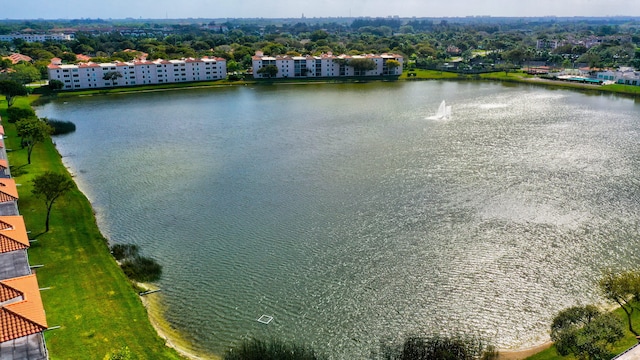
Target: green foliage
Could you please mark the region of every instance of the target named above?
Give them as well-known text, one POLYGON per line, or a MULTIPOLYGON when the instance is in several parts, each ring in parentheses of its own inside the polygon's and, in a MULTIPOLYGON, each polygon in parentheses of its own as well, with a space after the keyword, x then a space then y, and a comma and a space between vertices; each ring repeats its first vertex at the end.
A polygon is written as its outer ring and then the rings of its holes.
POLYGON ((5 96, 9 107, 12 106, 16 96, 24 96, 28 94, 28 91, 24 85, 14 80, 0 80, 0 94, 5 96))
POLYGON ((21 63, 14 65, 13 68, 14 71, 10 74, 10 78, 21 84, 26 84, 34 82, 41 79, 41 74, 38 68, 31 64, 22 62, 21 63))
POLYGON ((49 85, 48 85, 51 90, 60 90, 64 87, 64 83, 62 81, 55 79, 49 81, 49 85))
POLYGON ((122 260, 128 258, 133 258, 139 255, 139 247, 134 244, 113 244, 110 249, 112 254, 116 260, 122 260))
POLYGON ((45 223, 45 232, 49 232, 50 213, 54 202, 61 196, 73 188, 73 183, 67 175, 53 172, 46 172, 32 179, 32 194, 44 200, 47 208, 47 213, 45 223))
POLYGON ((392 59, 386 61, 386 64, 389 69, 393 69, 398 68, 401 64, 399 61, 392 59))
POLYGON ((488 360, 498 359, 498 353, 494 347, 486 344, 478 337, 458 335, 450 336, 433 335, 428 337, 420 336, 408 336, 401 345, 382 344, 380 358, 386 360, 477 360, 479 359, 488 360))
POLYGON ((112 82, 112 86, 114 84, 116 79, 123 77, 123 76, 120 72, 116 71, 110 71, 103 74, 103 80, 110 81, 112 82))
POLYGON ((50 125, 52 129, 52 131, 51 135, 61 135, 71 133, 75 131, 76 130, 76 126, 73 122, 69 121, 56 120, 52 119, 48 119, 47 121, 48 125, 50 125))
POLYGON ((145 257, 139 255, 139 247, 134 244, 115 244, 110 247, 111 252, 115 259, 121 262, 121 267, 126 276, 132 280, 140 282, 151 282, 159 280, 162 274, 162 266, 153 259, 145 257))
POLYGON ((153 259, 140 256, 135 256, 132 258, 127 258, 122 262, 121 266, 126 276, 135 281, 142 282, 151 282, 159 280, 162 274, 162 266, 153 259))
POLYGON ((32 109, 31 107, 11 107, 7 109, 8 120, 9 123, 14 123, 21 119, 32 118, 36 117, 36 113, 32 109))
POLYGON ((257 73, 267 77, 270 78, 276 76, 279 70, 278 70, 277 66, 273 65, 268 65, 261 68, 257 71, 257 73))
POLYGON ((640 271, 629 270, 620 272, 607 271, 600 280, 598 285, 605 298, 618 304, 626 314, 628 322, 628 330, 638 337, 639 333, 633 328, 632 317, 635 307, 632 301, 640 299, 640 271))
POLYGON ((624 334, 621 320, 613 314, 608 312, 603 312, 591 305, 585 306, 577 306, 566 309, 562 311, 555 317, 551 326, 551 338, 555 343, 558 353, 564 356, 568 355, 572 353, 580 359, 607 359, 611 358, 611 349, 613 344, 622 338, 624 334))
POLYGON ((28 164, 31 164, 31 154, 36 144, 40 143, 49 138, 49 137, 53 130, 51 126, 48 125, 46 119, 40 119, 36 117, 21 118, 15 123, 17 135, 22 138, 22 145, 27 147, 28 151, 28 164))
POLYGON ((353 68, 357 75, 359 74, 364 75, 365 72, 376 69, 377 66, 374 60, 365 58, 356 58, 348 61, 347 65, 353 68))
POLYGON ((311 348, 296 344, 290 344, 277 340, 266 341, 254 339, 243 341, 239 347, 231 349, 224 355, 224 360, 316 360, 327 359, 322 355, 318 354, 311 348))

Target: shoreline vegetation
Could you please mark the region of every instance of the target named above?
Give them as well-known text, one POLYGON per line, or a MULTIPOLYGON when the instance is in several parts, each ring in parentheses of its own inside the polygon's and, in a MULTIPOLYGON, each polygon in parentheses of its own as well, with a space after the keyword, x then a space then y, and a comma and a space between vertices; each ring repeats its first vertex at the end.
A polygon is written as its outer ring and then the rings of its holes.
POLYGON ((242 80, 235 81, 225 80, 183 83, 176 83, 157 85, 105 88, 90 90, 44 92, 45 98, 52 97, 57 98, 89 96, 105 94, 120 94, 188 89, 215 88, 233 86, 264 85, 275 85, 343 83, 363 83, 385 81, 412 81, 435 80, 464 81, 495 81, 505 83, 517 83, 544 86, 551 88, 563 88, 603 94, 614 94, 636 98, 640 97, 640 86, 616 84, 604 85, 597 85, 547 79, 529 75, 522 71, 516 71, 505 73, 504 71, 479 74, 465 74, 435 70, 414 69, 416 70, 406 71, 398 77, 387 78, 383 77, 358 77, 334 79, 329 78, 315 79, 290 79, 286 78, 274 79, 242 80))
MULTIPOLYGON (((45 264, 38 272, 39 284, 52 288, 42 294, 49 324, 61 328, 45 332, 45 336, 51 359, 89 359, 102 358, 127 346, 134 359, 220 359, 214 355, 197 353, 185 338, 165 320, 163 306, 157 295, 142 298, 137 292, 150 288, 145 284, 133 284, 124 274, 109 251, 108 242, 98 228, 94 211, 88 199, 76 186, 57 203, 51 217, 51 230, 46 234, 42 226, 46 209, 31 193, 31 179, 47 171, 69 174, 69 170, 65 167, 53 141, 49 140, 35 148, 32 165, 26 165, 26 149, 21 149, 14 125, 7 123, 7 100, 0 100, 0 115, 4 120, 6 147, 15 150, 8 153, 12 173, 17 182, 22 184, 19 205, 27 226, 38 241, 28 250, 32 264, 45 264)), ((636 97, 640 96, 640 87, 627 86, 578 84, 539 79, 519 72, 461 76, 453 73, 417 69, 416 75, 408 79, 406 71, 398 80, 485 80, 522 83, 626 95, 636 97)), ((173 84, 178 86, 150 86, 50 93, 18 98, 13 106, 29 108, 51 96, 57 98, 198 88, 234 86, 253 84, 290 84, 359 82, 353 79, 337 81, 328 79, 313 82, 284 79, 279 81, 220 81, 203 83, 173 84)), ((558 355, 551 342, 525 349, 500 351, 500 360, 530 359, 535 360, 566 358, 558 355)), ((635 338, 629 332, 614 349, 618 354, 637 343, 635 338)), ((634 323, 640 323, 640 314, 635 314, 634 323)), ((614 312, 623 319, 622 310, 618 309, 614 312)), ((381 79, 362 79, 367 82, 381 79)))

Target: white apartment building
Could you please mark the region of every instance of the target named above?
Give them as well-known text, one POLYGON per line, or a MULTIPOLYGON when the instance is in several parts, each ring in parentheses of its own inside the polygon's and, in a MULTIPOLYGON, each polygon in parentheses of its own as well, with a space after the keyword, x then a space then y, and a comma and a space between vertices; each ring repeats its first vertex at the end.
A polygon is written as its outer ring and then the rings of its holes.
POLYGON ((0 35, 0 41, 10 42, 16 39, 21 39, 29 43, 34 42, 57 41, 70 41, 74 39, 74 35, 72 34, 56 33, 58 34, 20 34, 0 35))
POLYGON ((617 70, 609 70, 598 72, 596 75, 597 79, 605 81, 610 81, 619 84, 631 85, 640 86, 640 71, 635 70, 634 68, 626 67, 622 67, 617 70))
POLYGON ((260 74, 259 70, 264 67, 270 65, 274 65, 279 69, 274 78, 292 78, 337 77, 364 76, 397 76, 402 74, 403 62, 403 57, 397 54, 363 55, 343 55, 335 56, 331 54, 323 54, 320 56, 264 56, 261 52, 257 52, 252 58, 252 68, 254 78, 267 78, 269 75, 260 74), (376 69, 359 73, 352 67, 348 65, 350 59, 370 59, 374 61, 376 65, 376 69), (397 60, 401 65, 397 67, 389 67, 385 64, 389 60, 397 60))
POLYGON ((179 60, 165 60, 106 63, 82 63, 75 65, 63 65, 49 64, 48 69, 49 80, 58 80, 64 83, 63 90, 71 90, 101 88, 184 82, 192 82, 217 80, 226 78, 226 60, 222 58, 207 57, 198 59, 190 58, 179 60), (122 76, 112 79, 104 78, 111 73, 118 73, 122 76))

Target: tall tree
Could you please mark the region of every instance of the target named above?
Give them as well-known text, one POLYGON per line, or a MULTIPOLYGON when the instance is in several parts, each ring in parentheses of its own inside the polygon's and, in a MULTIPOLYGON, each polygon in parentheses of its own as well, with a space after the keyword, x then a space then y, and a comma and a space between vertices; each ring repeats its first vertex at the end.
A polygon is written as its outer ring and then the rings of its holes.
POLYGON ((268 65, 261 68, 257 71, 258 74, 265 75, 269 78, 274 77, 278 74, 278 69, 276 65, 268 65))
POLYGON ((368 71, 376 69, 376 64, 374 60, 365 58, 356 58, 348 61, 347 65, 353 68, 355 72, 355 75, 364 75, 368 71))
POLYGON ((31 155, 35 145, 46 140, 53 131, 52 127, 44 120, 34 117, 22 118, 16 122, 16 127, 17 135, 22 138, 22 144, 27 147, 28 157, 28 164, 31 164, 31 155))
POLYGON ((637 337, 639 334, 633 327, 631 318, 635 308, 632 301, 640 299, 640 271, 627 271, 619 272, 607 271, 599 282, 599 287, 605 298, 618 304, 623 310, 627 317, 629 331, 637 337))
POLYGON ((47 212, 45 226, 45 231, 49 232, 49 223, 51 210, 54 203, 58 198, 73 188, 73 183, 70 178, 66 175, 48 171, 40 175, 33 179, 33 187, 32 192, 34 195, 43 199, 47 207, 47 212))
POLYGON ((106 72, 103 76, 103 80, 110 81, 112 86, 114 85, 115 80, 122 77, 123 76, 120 72, 114 71, 108 71, 110 72, 106 72))
POLYGON ((0 80, 0 94, 5 95, 9 108, 13 105, 16 96, 24 96, 28 94, 28 91, 25 86, 18 82, 13 80, 0 80))

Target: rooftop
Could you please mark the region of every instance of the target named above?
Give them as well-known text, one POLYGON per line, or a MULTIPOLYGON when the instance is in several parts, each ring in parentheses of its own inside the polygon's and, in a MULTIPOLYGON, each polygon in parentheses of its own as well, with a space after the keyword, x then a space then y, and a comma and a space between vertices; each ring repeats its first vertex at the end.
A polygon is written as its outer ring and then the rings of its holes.
POLYGON ((44 331, 47 327, 46 317, 44 311, 39 288, 35 274, 0 281, 0 342, 5 342, 44 331))

